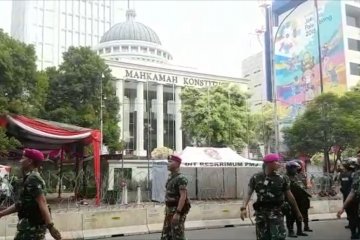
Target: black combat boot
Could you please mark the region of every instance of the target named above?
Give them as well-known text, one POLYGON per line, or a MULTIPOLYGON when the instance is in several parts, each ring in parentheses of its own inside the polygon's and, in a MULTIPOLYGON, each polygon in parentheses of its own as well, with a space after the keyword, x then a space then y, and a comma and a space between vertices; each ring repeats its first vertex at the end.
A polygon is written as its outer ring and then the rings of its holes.
POLYGON ((313 230, 309 228, 308 222, 304 222, 304 231, 307 232, 313 232, 313 230))
POLYGON ((302 222, 297 221, 296 223, 297 227, 297 236, 308 236, 308 234, 304 233, 302 230, 302 222))
POLYGON ((288 233, 288 237, 291 238, 297 238, 297 236, 294 231, 293 229, 289 229, 288 233))

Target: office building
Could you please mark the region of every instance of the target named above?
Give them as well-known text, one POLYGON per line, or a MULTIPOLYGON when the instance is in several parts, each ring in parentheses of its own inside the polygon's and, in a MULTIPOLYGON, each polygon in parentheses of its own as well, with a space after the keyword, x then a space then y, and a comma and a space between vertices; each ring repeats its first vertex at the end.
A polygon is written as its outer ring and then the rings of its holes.
POLYGON ((249 106, 251 111, 257 111, 261 110, 261 107, 266 101, 267 103, 266 86, 264 67, 264 54, 262 51, 246 58, 242 62, 242 77, 249 80, 249 86, 248 91, 250 95, 249 106))
POLYGON ((360 79, 360 0, 338 1, 327 0, 323 1, 303 0, 292 1, 288 0, 274 0, 272 6, 268 6, 267 23, 266 59, 268 87, 268 92, 272 91, 273 85, 271 79, 271 62, 273 62, 274 72, 275 94, 274 98, 277 102, 277 110, 280 128, 291 124, 299 114, 303 112, 307 103, 323 92, 343 93, 358 84, 360 79), (272 35, 268 27, 272 27, 272 35))
POLYGON ((44 69, 50 66, 56 66, 60 64, 62 60, 62 53, 66 51, 71 46, 94 46, 98 44, 102 35, 111 27, 116 20, 116 15, 120 12, 119 1, 105 0, 62 0, 58 1, 46 0, 17 0, 13 2, 11 32, 12 37, 28 44, 34 44, 36 51, 38 69, 44 69))

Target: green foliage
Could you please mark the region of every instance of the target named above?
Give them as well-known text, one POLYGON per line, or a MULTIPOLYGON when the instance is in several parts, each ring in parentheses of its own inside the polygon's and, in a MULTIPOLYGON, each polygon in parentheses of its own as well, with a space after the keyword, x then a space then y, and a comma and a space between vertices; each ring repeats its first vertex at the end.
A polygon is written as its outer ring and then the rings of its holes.
POLYGON ((77 125, 83 127, 98 129, 100 128, 100 121, 101 83, 103 90, 103 120, 104 142, 109 148, 111 152, 120 150, 122 146, 119 142, 119 128, 117 124, 119 120, 118 115, 119 105, 113 80, 109 68, 99 56, 88 47, 81 47, 77 48, 71 47, 63 56, 64 60, 58 69, 52 68, 47 69, 47 74, 49 77, 50 87, 49 96, 45 104, 45 111, 42 113, 44 118, 56 121, 77 125))
POLYGON ((182 115, 183 119, 182 126, 183 130, 189 138, 195 141, 197 145, 204 145, 216 147, 229 146, 239 150, 243 148, 248 141, 249 131, 248 122, 249 124, 249 115, 246 106, 246 100, 247 96, 240 89, 238 85, 232 84, 227 85, 222 85, 206 88, 185 88, 182 94, 182 115))
POLYGON ((47 94, 48 80, 46 74, 36 71, 36 57, 34 47, 31 45, 27 45, 10 37, 0 29, 0 109, 0 113, 13 113, 33 116, 37 116, 41 110, 42 106, 47 94))
POLYGON ((16 139, 12 137, 8 137, 6 134, 5 129, 4 129, 0 127, 0 154, 2 155, 7 154, 9 150, 13 150, 20 146, 21 146, 20 142, 16 139))
MULTIPOLYGON (((330 93, 323 94, 317 97, 314 101, 309 104, 304 114, 297 118, 292 127, 284 130, 284 136, 285 142, 295 156, 297 153, 306 153, 312 155, 318 152, 322 152, 324 154, 325 164, 329 165, 329 152, 333 146, 339 146, 341 151, 351 147, 355 147, 360 145, 360 122, 358 121, 360 114, 358 107, 360 103, 360 93, 354 92, 349 92, 340 97, 330 93)), ((337 158, 340 158, 340 152, 337 158)))
POLYGON ((269 102, 268 102, 263 105, 262 105, 260 110, 259 111, 252 114, 252 131, 253 137, 251 138, 252 140, 252 145, 259 146, 259 145, 263 145, 265 154, 269 153, 271 150, 272 145, 274 138, 274 109, 273 105, 269 102))

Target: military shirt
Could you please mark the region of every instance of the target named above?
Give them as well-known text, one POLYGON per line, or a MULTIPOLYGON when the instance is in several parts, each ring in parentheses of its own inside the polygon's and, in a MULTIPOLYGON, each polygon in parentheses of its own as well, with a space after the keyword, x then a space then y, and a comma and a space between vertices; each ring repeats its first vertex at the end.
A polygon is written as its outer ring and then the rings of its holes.
POLYGON ((360 188, 359 190, 360 182, 360 170, 355 171, 352 175, 352 179, 353 179, 351 188, 355 193, 358 197, 360 194, 360 188))
POLYGON ((290 189, 290 182, 288 177, 275 172, 271 174, 266 176, 264 172, 260 172, 252 176, 249 183, 249 188, 255 191, 257 195, 257 201, 262 202, 281 202, 285 200, 285 196, 284 193, 290 189))
POLYGON ((24 177, 23 190, 20 195, 20 198, 16 205, 19 209, 18 210, 18 214, 20 219, 25 218, 30 218, 38 223, 42 223, 44 221, 41 219, 35 219, 37 218, 41 218, 41 214, 36 198, 42 194, 45 194, 45 182, 37 171, 30 172, 24 177))
POLYGON ((166 191, 165 200, 166 202, 173 201, 178 201, 180 197, 180 190, 183 190, 187 188, 188 181, 187 178, 180 173, 178 172, 170 174, 166 184, 166 191))

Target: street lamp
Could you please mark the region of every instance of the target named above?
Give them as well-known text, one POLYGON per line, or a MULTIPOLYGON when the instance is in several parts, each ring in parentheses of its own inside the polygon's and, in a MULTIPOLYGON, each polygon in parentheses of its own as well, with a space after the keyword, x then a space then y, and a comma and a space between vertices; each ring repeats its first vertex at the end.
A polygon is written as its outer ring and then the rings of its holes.
POLYGON ((101 133, 100 142, 100 155, 102 155, 103 151, 103 78, 105 77, 103 73, 102 72, 100 79, 100 129, 101 133))
POLYGON ((267 0, 262 4, 258 6, 265 8, 268 34, 269 38, 270 66, 270 77, 272 89, 272 100, 274 104, 274 121, 275 143, 275 148, 276 152, 280 152, 280 143, 279 128, 279 124, 277 114, 277 101, 275 81, 275 69, 274 65, 275 49, 275 43, 280 28, 285 21, 303 2, 301 1, 295 6, 293 8, 282 20, 278 25, 275 34, 273 34, 274 19, 273 16, 272 2, 267 0))

